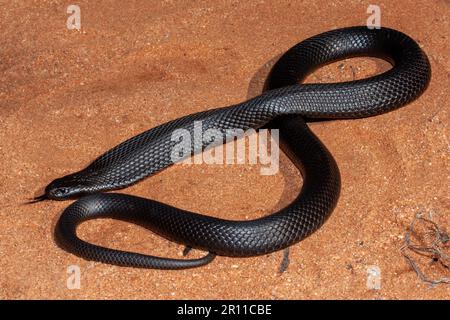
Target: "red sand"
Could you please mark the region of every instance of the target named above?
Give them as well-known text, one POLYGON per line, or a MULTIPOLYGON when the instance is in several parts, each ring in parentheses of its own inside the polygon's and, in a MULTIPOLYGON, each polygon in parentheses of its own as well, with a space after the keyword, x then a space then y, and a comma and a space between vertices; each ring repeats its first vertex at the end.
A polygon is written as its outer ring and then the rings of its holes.
MULTIPOLYGON (((291 248, 290 265, 284 275, 277 272, 283 252, 248 259, 219 257, 207 267, 181 271, 138 270, 85 261, 58 248, 53 241, 53 226, 68 202, 47 202, 26 206, 20 204, 39 193, 45 185, 55 178, 80 169, 112 146, 144 130, 186 114, 239 102, 260 92, 267 68, 261 67, 302 39, 334 28, 366 24, 368 1, 321 1, 317 2, 267 1, 244 2, 219 0, 214 2, 170 1, 90 2, 78 1, 81 11, 81 30, 66 30, 66 1, 22 1, 3 4, 0 11, 0 138, 1 167, 0 196, 1 201, 0 226, 0 298, 208 298, 279 299, 344 298, 385 299, 394 298, 449 299, 450 285, 431 288, 419 280, 400 253, 406 227, 417 212, 434 212, 434 217, 441 226, 449 226, 448 172, 448 144, 450 68, 449 55, 449 3, 445 1, 385 1, 381 3, 382 25, 399 29, 418 41, 429 56, 433 72, 430 87, 418 100, 395 112, 367 119, 313 124, 312 128, 331 150, 340 166, 343 185, 339 204, 326 224, 309 238, 291 248), (70 290, 66 288, 67 267, 73 264, 81 267, 81 290, 70 290), (374 265, 381 269, 381 290, 370 290, 367 286, 367 268, 374 265)), ((246 219, 268 214, 288 204, 300 189, 301 179, 291 163, 283 155, 280 173, 273 176, 259 176, 259 166, 175 166, 124 191, 206 214, 233 219, 246 219)), ((82 225, 81 234, 87 239, 102 245, 165 256, 180 256, 182 248, 138 227, 121 222, 104 220, 82 225)), ((386 69, 388 64, 374 59, 351 59, 319 70, 308 78, 310 82, 340 81, 369 76, 386 69)))

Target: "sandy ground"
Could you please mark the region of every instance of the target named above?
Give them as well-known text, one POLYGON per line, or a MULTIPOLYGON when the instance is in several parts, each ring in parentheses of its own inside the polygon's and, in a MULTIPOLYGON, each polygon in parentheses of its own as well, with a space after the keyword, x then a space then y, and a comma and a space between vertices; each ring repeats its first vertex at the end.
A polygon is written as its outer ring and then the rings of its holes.
MULTIPOLYGON (((449 174, 449 144, 448 140, 450 67, 449 52, 449 1, 379 1, 383 25, 401 30, 418 41, 429 57, 433 73, 430 87, 418 100, 397 111, 369 119, 315 123, 310 125, 333 153, 340 167, 343 185, 339 204, 326 224, 312 236, 291 248, 290 265, 284 275, 277 272, 283 253, 245 259, 219 257, 207 267, 181 271, 138 270, 85 261, 58 248, 53 241, 53 227, 68 202, 47 202, 25 206, 23 202, 39 193, 53 179, 82 168, 97 156, 123 140, 149 128, 186 114, 235 103, 260 93, 265 76, 274 58, 302 39, 335 28, 366 23, 368 1, 210 1, 127 1, 76 1, 81 9, 81 31, 66 29, 67 7, 72 2, 54 1, 0 1, 0 151, 1 155, 0 182, 0 298, 127 298, 163 299, 184 298, 303 299, 318 298, 409 299, 450 298, 450 285, 431 286, 420 281, 400 253, 406 228, 418 212, 429 214, 444 228, 449 226, 448 178, 449 174), (81 269, 81 289, 67 289, 67 267, 75 264, 81 269), (379 289, 371 289, 367 284, 370 267, 378 267, 381 273, 379 289)), ((301 177, 286 157, 281 156, 281 172, 272 176, 260 176, 258 165, 211 166, 205 165, 175 166, 122 192, 143 196, 196 212, 233 219, 248 219, 268 214, 288 204, 300 189, 301 177)), ((104 220, 84 224, 79 231, 83 237, 98 244, 164 256, 181 257, 182 246, 171 243, 141 228, 121 222, 104 220)), ((366 77, 387 69, 387 64, 375 59, 353 59, 327 66, 308 77, 309 82, 339 81, 366 77)), ((436 276, 446 274, 427 260, 420 267, 436 276)))

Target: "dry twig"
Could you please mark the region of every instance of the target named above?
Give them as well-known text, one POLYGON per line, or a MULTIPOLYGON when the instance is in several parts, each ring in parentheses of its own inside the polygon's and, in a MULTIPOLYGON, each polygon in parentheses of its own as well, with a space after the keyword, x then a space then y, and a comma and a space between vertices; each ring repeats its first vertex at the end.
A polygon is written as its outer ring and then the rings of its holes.
POLYGON ((419 212, 411 223, 405 235, 405 244, 401 247, 401 251, 406 260, 421 280, 432 285, 443 284, 443 283, 450 284, 450 278, 445 276, 437 279, 432 279, 425 274, 419 267, 417 261, 409 254, 412 253, 429 258, 432 264, 438 264, 446 271, 450 271, 450 257, 447 252, 450 247, 450 236, 432 220, 431 214, 429 219, 424 218, 419 212), (415 228, 415 225, 420 223, 427 231, 421 236, 415 228), (413 243, 412 237, 424 240, 421 244, 413 243))

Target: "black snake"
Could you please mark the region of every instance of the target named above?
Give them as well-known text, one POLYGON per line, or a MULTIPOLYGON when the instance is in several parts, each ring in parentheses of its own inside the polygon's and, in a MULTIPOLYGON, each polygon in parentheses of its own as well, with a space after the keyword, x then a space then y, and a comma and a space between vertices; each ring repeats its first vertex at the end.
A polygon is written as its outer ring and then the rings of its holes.
MULTIPOLYGON (((81 197, 64 211, 56 226, 57 240, 63 248, 86 259, 124 266, 167 269, 178 269, 205 265, 217 255, 236 256, 251 256, 265 254, 288 247, 303 239, 321 226, 336 206, 340 190, 340 176, 336 163, 325 147, 309 129, 305 122, 309 119, 361 118, 383 113, 404 105, 421 94, 430 80, 430 66, 427 58, 416 42, 403 33, 387 28, 370 30, 365 27, 351 27, 326 32, 303 41, 287 51, 274 66, 266 82, 266 91, 261 95, 239 104, 185 116, 144 132, 124 142, 102 155, 83 170, 55 180, 46 187, 45 195, 35 198, 35 202, 46 199, 59 200, 81 197), (171 151, 177 142, 170 138, 175 129, 183 128, 193 133, 194 121, 202 121, 203 129, 218 129, 226 136, 230 129, 279 128, 280 145, 301 172, 304 180, 300 194, 289 206, 273 214, 250 221, 231 221, 189 212, 158 202, 129 195, 99 192, 126 187, 173 164, 171 151), (79 239, 76 234, 77 225, 87 220, 105 217, 130 221, 142 225, 171 240, 210 252, 200 259, 169 259, 99 247, 79 239), (384 73, 365 79, 339 83, 317 84, 300 84, 301 80, 319 66, 341 59, 355 56, 375 56, 389 61, 393 67, 384 73)), ((194 153, 202 152, 210 141, 197 141, 190 145, 194 153)))

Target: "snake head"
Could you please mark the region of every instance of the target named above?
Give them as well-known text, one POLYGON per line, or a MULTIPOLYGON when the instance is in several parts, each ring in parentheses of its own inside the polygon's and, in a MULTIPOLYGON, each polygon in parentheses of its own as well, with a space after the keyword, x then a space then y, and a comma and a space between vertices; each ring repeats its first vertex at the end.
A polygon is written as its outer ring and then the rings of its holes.
POLYGON ((24 204, 31 204, 47 200, 65 200, 77 198, 81 197, 81 196, 95 192, 97 189, 92 187, 84 178, 83 175, 78 172, 78 173, 71 174, 54 180, 45 188, 45 193, 39 196, 32 198, 24 204))
POLYGON ((86 193, 83 187, 75 174, 73 174, 60 178, 56 179, 49 184, 45 189, 45 195, 44 195, 47 199, 54 200, 65 200, 79 197, 86 193))

